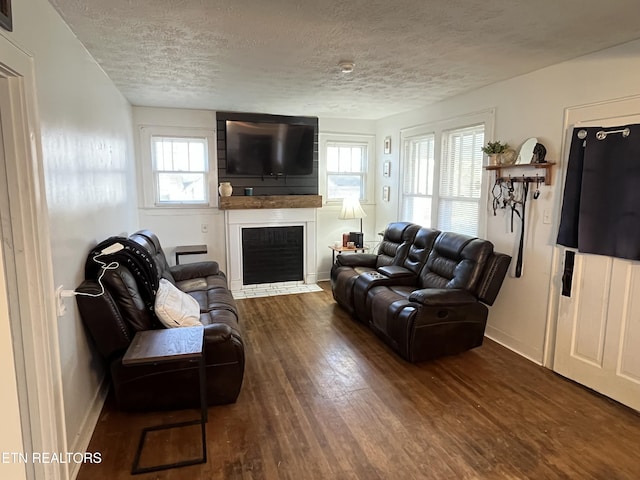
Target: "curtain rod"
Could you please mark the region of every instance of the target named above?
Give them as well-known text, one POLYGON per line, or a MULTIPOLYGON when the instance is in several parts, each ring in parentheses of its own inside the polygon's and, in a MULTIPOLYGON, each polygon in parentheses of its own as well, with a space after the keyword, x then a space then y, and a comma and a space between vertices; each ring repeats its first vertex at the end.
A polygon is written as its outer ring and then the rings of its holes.
MULTIPOLYGON (((624 138, 630 136, 630 129, 627 127, 622 129, 614 130, 607 131, 601 130, 596 133, 596 138, 600 140, 604 140, 608 134, 621 133, 624 138)), ((581 129, 577 135, 579 139, 584 139, 587 135, 587 130, 581 129)))

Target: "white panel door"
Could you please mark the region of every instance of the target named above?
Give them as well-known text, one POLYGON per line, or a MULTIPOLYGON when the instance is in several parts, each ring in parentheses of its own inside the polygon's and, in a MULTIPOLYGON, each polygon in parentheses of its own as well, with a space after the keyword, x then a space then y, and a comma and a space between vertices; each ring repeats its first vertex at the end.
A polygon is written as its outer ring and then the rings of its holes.
POLYGON ((640 263, 603 256, 576 253, 571 297, 561 296, 556 335, 554 370, 563 375, 640 411, 640 263))
MULTIPOLYGON (((557 372, 635 409, 640 411, 640 262, 631 261, 598 255, 584 254, 575 252, 571 297, 560 294, 559 301, 553 369, 557 372)), ((580 108, 568 113, 569 124, 606 127, 640 122, 640 115, 628 115, 640 111, 640 98, 580 108)), ((566 248, 558 245, 560 262, 564 263, 566 248)))

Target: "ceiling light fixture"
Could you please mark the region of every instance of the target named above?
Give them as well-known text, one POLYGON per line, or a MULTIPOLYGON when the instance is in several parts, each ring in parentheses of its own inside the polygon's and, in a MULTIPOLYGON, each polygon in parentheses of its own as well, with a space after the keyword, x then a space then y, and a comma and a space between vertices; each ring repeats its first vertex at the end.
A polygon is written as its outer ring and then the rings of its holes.
POLYGON ((353 72, 355 64, 351 61, 340 61, 338 65, 340 68, 342 73, 349 73, 353 72))

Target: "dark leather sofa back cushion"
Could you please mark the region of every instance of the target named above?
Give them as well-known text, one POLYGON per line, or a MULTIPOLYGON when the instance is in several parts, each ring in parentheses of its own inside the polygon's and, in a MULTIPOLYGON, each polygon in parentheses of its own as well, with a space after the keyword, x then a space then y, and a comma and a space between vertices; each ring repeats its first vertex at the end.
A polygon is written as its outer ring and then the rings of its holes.
POLYGON ((154 233, 148 230, 141 230, 130 235, 129 239, 137 243, 148 251, 152 257, 157 267, 159 278, 164 278, 166 279, 175 285, 175 280, 169 269, 169 265, 158 238, 154 233))
POLYGON ((382 240, 378 248, 378 255, 376 267, 388 265, 402 265, 410 247, 420 226, 409 222, 395 222, 388 225, 386 229, 382 240))
POLYGON ((433 247, 434 243, 440 232, 439 230, 423 227, 417 233, 412 243, 409 248, 407 256, 402 266, 417 275, 424 265, 429 253, 433 247))
MULTIPOLYGON (((155 297, 160 278, 155 260, 152 257, 150 252, 136 242, 124 237, 110 237, 93 248, 87 257, 85 264, 85 279, 97 281, 107 266, 113 265, 120 266, 127 269, 135 279, 143 299, 146 303, 148 308, 152 310, 155 297), (105 249, 112 248, 117 245, 121 248, 106 254, 105 249)), ((113 271, 110 267, 105 273, 113 271)))
POLYGON ((108 290, 101 294, 101 287, 94 280, 86 280, 77 287, 76 291, 94 296, 76 295, 76 300, 81 317, 101 355, 106 359, 110 359, 125 351, 128 347, 133 337, 131 329, 120 313, 119 305, 116 303, 108 290))
POLYGON ((107 270, 102 280, 106 288, 110 293, 119 310, 121 315, 131 330, 135 332, 157 328, 159 325, 153 314, 148 307, 149 303, 148 299, 144 299, 134 277, 127 268, 120 266, 114 270, 107 270))
POLYGON ((493 243, 465 235, 449 232, 444 232, 439 235, 420 275, 420 288, 457 288, 475 292, 487 260, 493 252, 493 243))

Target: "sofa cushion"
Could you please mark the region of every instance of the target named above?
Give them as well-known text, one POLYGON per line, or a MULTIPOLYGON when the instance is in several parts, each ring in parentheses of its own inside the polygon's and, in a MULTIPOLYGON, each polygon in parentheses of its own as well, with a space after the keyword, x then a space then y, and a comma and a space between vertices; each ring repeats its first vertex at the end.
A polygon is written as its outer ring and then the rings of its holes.
POLYGON ((378 247, 378 251, 376 267, 388 265, 403 265, 407 254, 416 234, 420 228, 419 225, 408 222, 396 222, 388 225, 385 231, 383 238, 378 247))
POLYGON ((224 276, 220 270, 218 262, 212 261, 202 261, 200 262, 190 263, 168 267, 176 282, 197 278, 201 278, 211 276, 224 276))
POLYGON ((130 239, 135 241, 146 248, 155 258, 159 270, 165 270, 169 269, 169 266, 158 238, 154 233, 148 230, 140 230, 129 236, 130 239))
POLYGON ((229 290, 220 288, 191 292, 188 294, 197 301, 201 313, 205 313, 220 310, 226 310, 232 312, 237 318, 237 310, 234 298, 229 290))
POLYGON ((158 318, 165 327, 170 328, 188 326, 201 326, 200 317, 200 309, 197 300, 189 295, 180 290, 167 280, 163 278, 161 278, 155 302, 155 311, 158 318))
POLYGON ((181 290, 188 293, 199 291, 204 291, 212 289, 228 289, 225 275, 219 274, 221 275, 211 275, 204 278, 194 278, 187 280, 176 281, 176 286, 181 290))
POLYGON ((157 327, 157 323, 153 317, 153 315, 149 308, 139 289, 135 278, 131 272, 123 266, 120 265, 114 269, 105 270, 101 280, 104 285, 105 290, 109 291, 111 296, 117 305, 120 314, 128 326, 134 332, 152 329, 157 327))
POLYGON ((493 244, 488 241, 465 235, 449 232, 442 232, 438 237, 429 255, 425 266, 420 274, 419 288, 455 288, 468 290, 474 293, 480 279, 482 271, 488 258, 493 252, 493 244))

